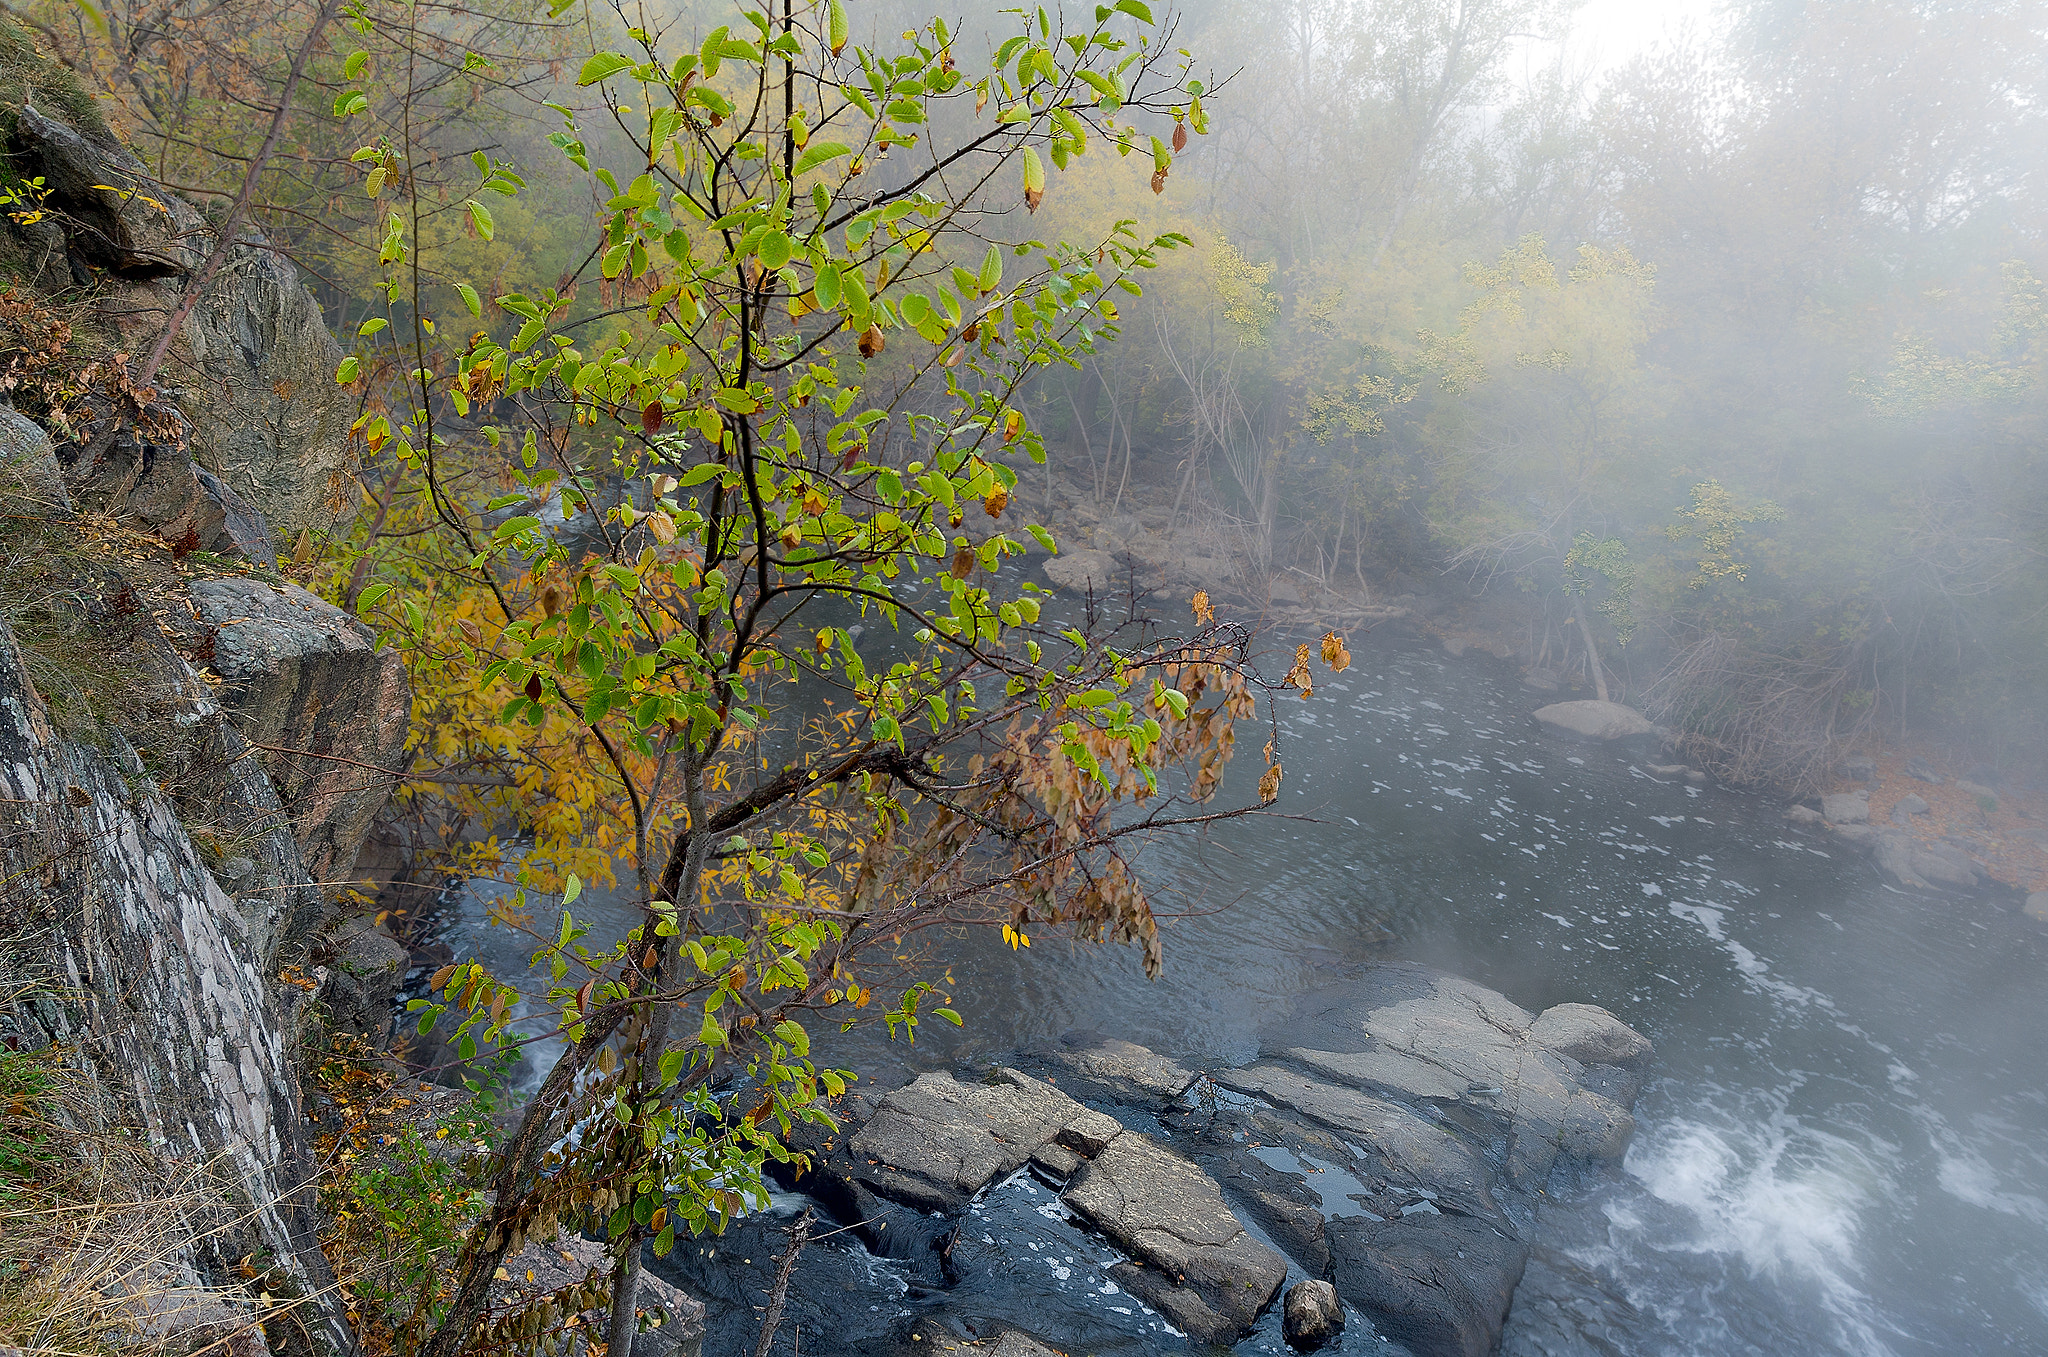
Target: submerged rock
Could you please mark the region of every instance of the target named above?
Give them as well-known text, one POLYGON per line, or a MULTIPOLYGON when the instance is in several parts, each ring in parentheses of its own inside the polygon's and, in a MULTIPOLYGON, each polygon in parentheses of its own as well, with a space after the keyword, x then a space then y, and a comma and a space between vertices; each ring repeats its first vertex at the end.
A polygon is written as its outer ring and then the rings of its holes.
POLYGON ((1022 1167, 1040 1147, 1052 1142, 1069 1123, 1101 1117, 1050 1085, 1013 1070, 1003 1070, 989 1083, 965 1084, 944 1073, 928 1073, 881 1098, 874 1116, 849 1141, 850 1152, 882 1169, 871 1184, 875 1191, 930 1210, 957 1211, 993 1181, 1022 1167))
POLYGON ((1320 1347, 1342 1332, 1345 1323, 1342 1305, 1334 1286, 1326 1280, 1306 1279, 1289 1288, 1283 1302, 1283 1334, 1289 1345, 1304 1351, 1320 1347))
POLYGON ((1534 715, 1539 722, 1555 730, 1581 738, 1607 741, 1626 738, 1658 736, 1662 731, 1640 713, 1619 703, 1590 700, 1579 700, 1552 704, 1537 710, 1534 715))
POLYGON ((1167 1315, 1177 1327, 1199 1341, 1231 1342, 1248 1332, 1260 1311, 1274 1298, 1288 1271, 1285 1258, 1251 1236, 1225 1203, 1217 1184, 1192 1163, 1146 1136, 1129 1132, 1115 1138, 1077 1176, 1060 1199, 1146 1267, 1127 1266, 1112 1273, 1132 1292, 1167 1315))

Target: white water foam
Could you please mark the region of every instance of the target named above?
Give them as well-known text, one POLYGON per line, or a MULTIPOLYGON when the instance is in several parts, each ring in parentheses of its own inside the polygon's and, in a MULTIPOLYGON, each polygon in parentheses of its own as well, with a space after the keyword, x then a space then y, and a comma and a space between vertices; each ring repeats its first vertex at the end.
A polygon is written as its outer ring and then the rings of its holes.
MULTIPOLYGON (((1807 1124, 1786 1110, 1783 1092, 1761 1116, 1709 1121, 1686 1119, 1641 1128, 1624 1166, 1651 1196, 1676 1212, 1633 1210, 1617 1202, 1608 1208, 1612 1240, 1619 1250, 1722 1256, 1740 1264, 1752 1278, 1815 1295, 1835 1324, 1842 1353, 1888 1354, 1876 1305, 1863 1288, 1855 1251, 1868 1209, 1890 1194, 1889 1147, 1867 1147, 1807 1124)), ((1638 1297, 1681 1330, 1722 1327, 1708 1316, 1679 1313, 1709 1299, 1697 1293, 1688 1297, 1638 1297)))

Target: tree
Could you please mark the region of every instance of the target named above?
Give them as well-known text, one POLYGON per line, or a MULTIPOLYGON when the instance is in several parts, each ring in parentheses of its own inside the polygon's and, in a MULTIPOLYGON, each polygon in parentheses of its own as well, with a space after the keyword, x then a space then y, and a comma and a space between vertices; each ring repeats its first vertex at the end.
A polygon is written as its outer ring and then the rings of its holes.
MULTIPOLYGON (((1119 0, 1080 26, 1024 15, 978 79, 958 68, 955 34, 935 20, 887 51, 854 45, 841 1, 745 11, 672 56, 661 35, 620 23, 624 50, 593 52, 577 76, 631 145, 625 174, 602 167, 572 110, 550 140, 604 191, 585 268, 557 284, 499 293, 424 267, 410 201, 382 207, 383 304, 336 375, 366 401, 357 429, 387 479, 338 588, 408 653, 432 721, 419 734, 414 783, 483 819, 508 814, 536 836, 506 921, 533 929, 550 1026, 569 1041, 490 1167, 494 1198, 448 1278, 398 1323, 400 1341, 434 1357, 534 1338, 534 1318, 486 1311, 486 1289, 502 1256, 562 1225, 602 1227, 617 1244, 609 1341, 630 1346, 641 1243, 714 1228, 750 1203, 795 1121, 824 1119, 849 1075, 813 1064, 806 1018, 861 1017, 873 994, 863 957, 937 921, 1001 926, 1014 947, 1048 925, 1139 948, 1148 973, 1162 964, 1158 925, 1123 843, 1237 812, 1205 809, 1257 691, 1239 630, 1217 623, 1203 597, 1186 634, 1091 633, 1057 619, 1032 584, 1008 587, 1017 464, 1046 456, 1017 403, 1020 385, 1048 366, 1079 364, 1117 333, 1115 302, 1184 237, 1139 238, 1126 221, 1081 244, 1008 239, 1004 229, 1053 190, 1048 175, 1090 150, 1139 153, 1157 191, 1171 171, 1174 126, 1204 130, 1203 87, 1141 0, 1119 0), (591 952, 574 918, 578 864, 628 864, 643 920, 614 950, 591 952), (535 929, 520 912, 559 889, 559 924, 535 929), (891 654, 861 638, 854 616, 892 628, 891 654), (594 268, 600 306, 574 296, 594 268)), ((451 1022, 461 1054, 518 1039, 519 990, 465 962, 436 974, 420 1023, 451 1022)), ((521 177, 481 152, 462 209, 486 242, 521 177)), ((955 1015, 922 980, 881 1014, 893 1032, 955 1015)), ((358 152, 365 166, 403 168, 404 147, 379 142, 358 152)))

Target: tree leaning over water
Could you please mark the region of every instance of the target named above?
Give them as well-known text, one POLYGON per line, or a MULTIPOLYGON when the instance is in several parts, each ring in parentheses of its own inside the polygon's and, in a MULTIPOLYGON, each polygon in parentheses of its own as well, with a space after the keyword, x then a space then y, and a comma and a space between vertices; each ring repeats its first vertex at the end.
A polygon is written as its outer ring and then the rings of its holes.
MULTIPOLYGON (((847 11, 831 3, 739 12, 689 50, 620 18, 626 50, 592 53, 578 75, 632 161, 615 175, 566 104, 553 144, 601 190, 595 242, 575 274, 511 291, 434 273, 415 243, 435 203, 410 190, 408 148, 383 137, 356 152, 370 197, 383 200, 383 314, 367 320, 336 378, 362 393, 361 432, 379 488, 335 588, 409 655, 418 697, 414 781, 469 824, 513 823, 529 841, 502 922, 529 930, 551 983, 537 1005, 568 1044, 488 1168, 494 1197, 446 1279, 431 1279, 393 1321, 395 1345, 433 1355, 555 1342, 560 1313, 491 1311, 486 1293, 502 1258, 561 1227, 602 1229, 616 1244, 610 1343, 631 1346, 640 1245, 714 1228, 759 1201, 762 1173, 796 1120, 821 1120, 850 1075, 812 1063, 806 1017, 860 1018, 872 999, 867 955, 933 923, 999 925, 1013 947, 1046 925, 1140 948, 1148 973, 1162 964, 1158 922, 1125 846, 1137 837, 1243 812, 1206 809, 1258 688, 1243 636, 1198 598, 1185 636, 1141 625, 1055 626, 1019 569, 1026 537, 1052 541, 1010 506, 1018 466, 1046 455, 1015 401, 1020 385, 1051 364, 1075 365, 1116 336, 1117 301, 1183 237, 1140 238, 1128 221, 1079 244, 1014 239, 1071 159, 1115 154, 1163 190, 1178 146, 1205 129, 1204 87, 1142 0, 1119 0, 1076 29, 1041 12, 1013 14, 985 74, 969 77, 942 20, 905 34, 890 52, 851 44, 847 11), (643 921, 612 951, 586 950, 571 910, 582 878, 608 876, 625 863, 643 921), (535 928, 527 893, 561 894, 559 926, 535 928), (888 658, 858 638, 887 626, 899 640, 888 658), (807 717, 790 700, 796 687, 832 697, 807 717)), ((435 974, 420 1029, 446 1022, 461 1057, 518 1039, 518 987, 468 961, 435 974)), ((479 152, 472 196, 456 205, 485 242, 497 233, 491 205, 520 192, 518 169, 479 152)), ((921 980, 881 1015, 894 1033, 953 1011, 921 980)), ((381 72, 353 56, 345 69, 367 87, 381 72)), ((1272 743, 1260 799, 1278 795, 1272 743)), ((1287 682, 1306 687, 1306 651, 1287 682)))

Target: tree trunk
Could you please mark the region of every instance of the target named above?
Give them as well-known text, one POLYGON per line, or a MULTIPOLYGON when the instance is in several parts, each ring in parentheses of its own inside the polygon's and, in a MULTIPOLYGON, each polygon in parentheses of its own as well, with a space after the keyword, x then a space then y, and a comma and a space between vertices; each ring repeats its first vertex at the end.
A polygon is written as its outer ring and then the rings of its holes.
POLYGON ((1602 664, 1592 629, 1583 609, 1582 601, 1575 599, 1573 605, 1573 614, 1587 649, 1588 665, 1592 675, 1598 700, 1606 702, 1611 700, 1602 664))

